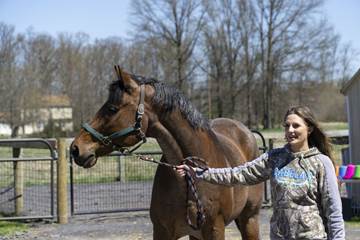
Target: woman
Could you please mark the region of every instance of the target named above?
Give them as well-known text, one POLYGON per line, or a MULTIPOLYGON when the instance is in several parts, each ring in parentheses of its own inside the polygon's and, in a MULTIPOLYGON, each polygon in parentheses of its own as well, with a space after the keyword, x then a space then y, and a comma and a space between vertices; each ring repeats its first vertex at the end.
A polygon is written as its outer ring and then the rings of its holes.
MULTIPOLYGON (((300 106, 290 108, 287 112, 284 119, 285 137, 287 143, 284 147, 267 152, 256 159, 241 166, 233 168, 210 168, 204 171, 198 168, 194 169, 198 178, 215 184, 230 185, 238 184, 251 185, 270 179, 272 192, 273 212, 271 220, 271 231, 270 236, 271 240, 312 239, 329 239, 334 240, 345 239, 345 234, 341 202, 332 158, 330 142, 318 124, 309 108, 300 106)), ((185 176, 185 171, 189 170, 188 165, 180 165, 176 170, 181 176, 185 176)))

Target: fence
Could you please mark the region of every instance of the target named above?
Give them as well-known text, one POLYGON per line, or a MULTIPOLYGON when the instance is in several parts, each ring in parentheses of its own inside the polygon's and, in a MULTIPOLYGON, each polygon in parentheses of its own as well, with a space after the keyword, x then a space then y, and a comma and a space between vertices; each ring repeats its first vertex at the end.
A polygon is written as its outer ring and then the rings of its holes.
POLYGON ((0 162, 0 220, 24 219, 39 218, 54 218, 54 163, 57 158, 53 147, 56 143, 51 140, 52 146, 49 142, 42 139, 0 139, 0 151, 1 155, 0 162), (33 149, 38 149, 35 153, 33 149))
MULTIPOLYGON (((146 163, 133 156, 128 156, 115 152, 109 156, 99 159, 96 165, 90 169, 84 169, 76 166, 71 159, 70 168, 71 212, 73 215, 94 213, 119 212, 145 210, 149 209, 150 203, 153 179, 155 174, 156 165, 146 163)), ((140 154, 151 155, 159 161, 161 156, 161 151, 136 152, 140 154)))

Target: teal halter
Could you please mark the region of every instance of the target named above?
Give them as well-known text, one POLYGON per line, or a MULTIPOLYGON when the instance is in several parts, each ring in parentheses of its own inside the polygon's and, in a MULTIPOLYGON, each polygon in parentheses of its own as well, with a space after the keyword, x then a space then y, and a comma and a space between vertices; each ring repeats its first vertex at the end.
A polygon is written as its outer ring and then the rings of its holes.
POLYGON ((137 149, 146 142, 146 138, 145 134, 141 131, 141 125, 142 117, 144 113, 144 102, 145 92, 144 94, 145 89, 144 85, 140 85, 140 99, 138 107, 136 114, 134 126, 123 129, 112 134, 107 136, 105 136, 97 131, 87 123, 82 123, 82 128, 86 131, 93 137, 104 145, 107 146, 112 145, 114 150, 119 150, 122 152, 131 153, 137 149), (142 140, 142 141, 130 150, 128 148, 122 147, 112 142, 114 141, 112 140, 122 137, 130 135, 135 133, 138 138, 142 140))

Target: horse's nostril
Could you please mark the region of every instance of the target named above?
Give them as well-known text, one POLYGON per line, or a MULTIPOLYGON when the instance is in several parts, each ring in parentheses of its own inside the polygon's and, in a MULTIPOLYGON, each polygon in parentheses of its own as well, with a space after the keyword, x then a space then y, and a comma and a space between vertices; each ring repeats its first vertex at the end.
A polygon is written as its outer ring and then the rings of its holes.
POLYGON ((75 145, 71 145, 70 150, 71 156, 76 159, 77 157, 78 159, 79 153, 79 148, 75 145))

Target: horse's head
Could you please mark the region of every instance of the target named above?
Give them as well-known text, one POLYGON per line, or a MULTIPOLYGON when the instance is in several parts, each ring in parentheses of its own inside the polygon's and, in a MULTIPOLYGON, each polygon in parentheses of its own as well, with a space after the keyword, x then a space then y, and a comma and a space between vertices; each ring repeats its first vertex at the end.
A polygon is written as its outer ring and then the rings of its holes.
POLYGON ((118 66, 114 66, 119 80, 114 82, 110 85, 108 99, 98 111, 90 124, 84 123, 80 132, 75 138, 70 148, 71 154, 77 164, 86 168, 96 165, 97 157, 105 155, 117 149, 121 149, 136 145, 141 141, 145 143, 145 135, 148 125, 148 118, 145 109, 147 105, 146 100, 150 94, 145 91, 152 91, 152 87, 146 87, 145 84, 140 84, 132 78, 132 75, 122 71, 118 66))

